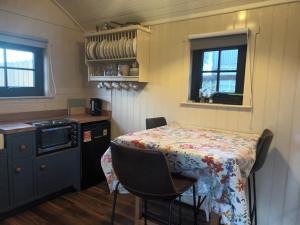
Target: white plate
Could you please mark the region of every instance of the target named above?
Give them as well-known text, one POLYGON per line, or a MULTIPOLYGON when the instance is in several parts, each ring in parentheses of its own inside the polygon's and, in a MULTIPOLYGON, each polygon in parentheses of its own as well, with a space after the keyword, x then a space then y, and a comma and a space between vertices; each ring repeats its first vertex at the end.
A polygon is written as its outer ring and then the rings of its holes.
POLYGON ((110 54, 110 49, 111 43, 109 40, 106 46, 106 57, 107 59, 111 57, 110 54))
POLYGON ((122 58, 124 57, 124 53, 123 48, 124 50, 124 43, 125 39, 126 38, 122 37, 121 38, 119 41, 118 47, 118 51, 121 59, 122 58))
POLYGON ((103 53, 104 59, 107 58, 106 47, 107 49, 108 42, 106 39, 103 45, 103 53))
POLYGON ((91 44, 89 46, 89 53, 91 57, 91 59, 96 59, 95 50, 95 48, 97 44, 97 42, 91 42, 91 44))
POLYGON ((102 40, 100 44, 99 51, 100 58, 103 58, 101 59, 105 58, 104 53, 104 48, 106 42, 108 42, 104 39, 105 40, 102 40))
POLYGON ((126 44, 127 46, 126 42, 127 44, 127 38, 124 38, 123 45, 123 57, 126 58, 127 56, 126 49, 126 44))
POLYGON ((88 42, 86 46, 86 55, 89 60, 91 57, 89 54, 89 46, 91 42, 88 42))
POLYGON ((118 58, 117 47, 118 42, 115 40, 113 43, 113 54, 114 58, 118 58))
POLYGON ((133 39, 129 39, 130 41, 129 40, 129 45, 130 57, 133 57, 134 56, 133 45, 133 39))
POLYGON ((125 49, 126 53, 126 57, 130 57, 131 53, 130 52, 130 43, 131 43, 130 39, 127 39, 126 42, 126 51, 125 49))
POLYGON ((98 59, 102 58, 100 56, 100 48, 101 42, 97 42, 96 49, 96 58, 98 59))
POLYGON ((115 52, 116 58, 121 58, 120 54, 119 53, 119 40, 116 40, 115 43, 115 52))
POLYGON ((108 52, 108 57, 109 59, 113 58, 112 47, 112 41, 110 41, 107 49, 109 50, 107 50, 108 52))
POLYGON ((134 56, 136 56, 137 44, 136 46, 137 41, 136 36, 133 40, 133 45, 132 43, 133 47, 133 52, 134 56))

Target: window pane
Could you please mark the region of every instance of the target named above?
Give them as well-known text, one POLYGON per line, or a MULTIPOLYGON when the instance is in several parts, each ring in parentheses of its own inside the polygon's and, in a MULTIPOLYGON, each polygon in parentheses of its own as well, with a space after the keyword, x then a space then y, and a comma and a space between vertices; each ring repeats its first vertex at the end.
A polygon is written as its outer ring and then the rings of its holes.
POLYGON ((0 50, 0 66, 4 66, 4 51, 1 47, 0 50))
POLYGON ((202 87, 201 87, 203 92, 207 94, 212 94, 216 92, 217 82, 217 73, 204 72, 203 74, 202 72, 202 87))
POLYGON ((220 75, 219 92, 235 93, 236 83, 236 72, 221 72, 220 75))
POLYGON ((22 70, 8 69, 7 71, 8 87, 34 87, 34 72, 30 70, 22 70))
POLYGON ((26 51, 12 50, 8 49, 6 50, 7 58, 7 66, 10 67, 22 68, 33 69, 34 67, 34 54, 31 52, 26 51))
POLYGON ((4 69, 0 69, 0 87, 4 87, 5 85, 4 69))
POLYGON ((225 50, 221 51, 221 57, 220 66, 220 70, 237 70, 238 53, 238 49, 232 49, 230 50, 225 50))
POLYGON ((203 71, 210 71, 217 70, 218 68, 219 52, 220 51, 206 51, 208 52, 204 52, 203 59, 203 71))

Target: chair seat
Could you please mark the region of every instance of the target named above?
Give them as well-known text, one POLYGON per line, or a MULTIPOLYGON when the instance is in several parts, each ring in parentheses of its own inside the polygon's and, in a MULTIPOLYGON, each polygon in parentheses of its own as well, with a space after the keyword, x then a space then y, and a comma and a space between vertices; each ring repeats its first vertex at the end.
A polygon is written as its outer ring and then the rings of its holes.
POLYGON ((183 176, 184 175, 176 174, 172 174, 172 179, 176 190, 179 195, 183 194, 186 191, 193 186, 193 185, 196 181, 196 179, 183 176))

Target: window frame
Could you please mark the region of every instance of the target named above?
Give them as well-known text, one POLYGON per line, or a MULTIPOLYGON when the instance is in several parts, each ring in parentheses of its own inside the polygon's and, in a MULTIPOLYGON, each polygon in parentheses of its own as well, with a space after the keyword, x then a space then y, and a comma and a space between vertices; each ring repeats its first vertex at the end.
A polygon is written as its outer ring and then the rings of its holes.
MULTIPOLYGON (((203 77, 202 73, 206 72, 217 73, 217 93, 225 93, 229 95, 242 95, 243 97, 244 87, 246 66, 247 48, 247 44, 239 45, 223 47, 219 47, 202 49, 192 50, 191 55, 192 53, 192 65, 190 91, 190 99, 197 102, 199 101, 199 89, 202 87, 203 77), (233 49, 238 49, 238 53, 237 70, 220 70, 220 59, 222 50, 230 50, 233 49), (226 92, 219 92, 220 74, 222 72, 236 72, 236 81, 235 92, 230 93, 226 92), (204 53, 209 51, 219 51, 218 66, 217 70, 205 71, 203 69, 203 63, 204 53)), ((223 104, 228 104, 227 102, 223 104)))
POLYGON ((4 69, 5 85, 4 87, 0 87, 0 97, 20 97, 41 96, 45 96, 44 77, 44 53, 45 49, 43 48, 11 43, 0 41, 0 48, 4 49, 4 66, 0 66, 1 69, 4 69), (34 68, 32 69, 13 67, 8 67, 6 57, 6 49, 26 51, 32 52, 34 55, 34 68), (35 87, 7 87, 7 69, 26 70, 34 71, 34 81, 35 87))

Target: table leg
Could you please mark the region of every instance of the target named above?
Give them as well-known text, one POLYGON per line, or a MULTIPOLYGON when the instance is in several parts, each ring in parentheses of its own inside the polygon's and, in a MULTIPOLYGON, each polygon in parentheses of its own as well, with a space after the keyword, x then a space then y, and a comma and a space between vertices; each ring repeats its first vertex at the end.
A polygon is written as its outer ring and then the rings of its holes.
POLYGON ((136 197, 135 197, 135 210, 134 221, 134 225, 138 225, 140 223, 141 215, 141 203, 140 198, 136 197))
POLYGON ((220 216, 219 215, 212 212, 211 214, 211 218, 210 225, 219 225, 220 223, 219 224, 220 218, 220 216))

